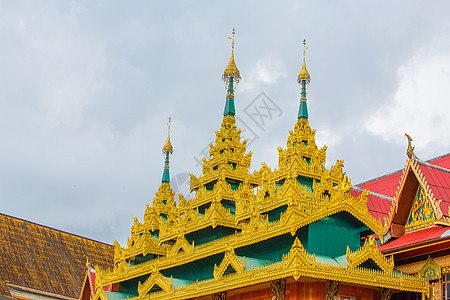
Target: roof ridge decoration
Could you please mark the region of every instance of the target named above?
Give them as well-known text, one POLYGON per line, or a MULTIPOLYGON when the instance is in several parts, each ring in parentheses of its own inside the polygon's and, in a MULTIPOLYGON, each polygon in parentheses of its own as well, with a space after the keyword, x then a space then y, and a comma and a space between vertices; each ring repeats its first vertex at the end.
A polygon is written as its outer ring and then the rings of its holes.
POLYGON ((394 267, 394 261, 392 255, 389 257, 387 257, 380 252, 377 245, 375 238, 371 235, 368 240, 365 241, 363 247, 357 250, 352 252, 347 245, 347 249, 346 258, 348 263, 347 266, 349 268, 354 268, 360 265, 371 258, 384 272, 389 273, 393 271, 394 267))
MULTIPOLYGON (((287 255, 283 255, 282 264, 283 268, 296 267, 296 269, 301 266, 310 268, 317 264, 315 254, 309 254, 304 247, 298 238, 296 237, 290 251, 287 255)), ((293 276, 297 281, 302 274, 296 270, 293 276)))
POLYGON ((219 280, 222 279, 225 272, 227 268, 231 265, 235 271, 239 274, 241 274, 245 269, 245 257, 244 257, 242 262, 240 261, 238 257, 235 253, 233 248, 231 244, 227 244, 227 245, 224 257, 219 266, 218 267, 215 263, 214 268, 213 275, 215 280, 219 280))
MULTIPOLYGON (((395 198, 391 197, 381 194, 375 192, 369 191, 369 193, 367 194, 371 195, 393 202, 395 202, 395 198)), ((363 192, 365 189, 359 187, 354 185, 351 185, 351 189, 352 189, 359 192, 363 192)))
POLYGON ((434 165, 425 161, 423 161, 419 159, 416 157, 417 162, 422 165, 430 168, 438 170, 443 172, 450 173, 450 169, 446 169, 446 168, 440 166, 434 165))
POLYGON ((421 269, 419 270, 418 275, 422 278, 426 279, 430 281, 432 280, 436 280, 441 278, 441 267, 432 259, 430 255, 429 254, 425 263, 421 269))
POLYGON ((176 256, 179 252, 181 250, 184 252, 189 253, 193 253, 194 251, 194 242, 193 240, 192 245, 188 242, 183 234, 179 234, 175 243, 167 252, 167 257, 171 257, 176 256))
POLYGON ((172 277, 168 280, 159 272, 158 268, 155 268, 148 279, 142 284, 139 280, 138 285, 138 293, 140 298, 141 298, 147 295, 150 290, 156 285, 160 288, 165 292, 168 292, 172 290, 172 277))
MULTIPOLYGON (((349 178, 347 181, 330 191, 330 199, 321 195, 317 195, 316 204, 309 202, 302 204, 292 203, 285 212, 281 214, 280 221, 274 222, 267 226, 260 226, 251 231, 246 230, 232 236, 216 240, 207 244, 195 247, 194 252, 190 253, 180 253, 175 257, 161 257, 134 267, 128 270, 126 277, 133 278, 145 273, 152 269, 155 263, 159 265, 160 269, 165 269, 169 266, 173 266, 177 265, 182 261, 187 263, 205 257, 219 253, 229 242, 235 248, 240 247, 282 234, 287 233, 295 234, 297 229, 312 223, 322 218, 344 211, 348 212, 357 219, 365 224, 374 232, 380 236, 382 235, 382 226, 380 222, 372 217, 368 211, 367 206, 367 196, 368 192, 366 191, 356 198, 352 197, 347 189, 349 178)), ((121 278, 120 272, 115 270, 108 278, 107 283, 115 282, 121 278)), ((194 228, 200 228, 201 223, 194 228)), ((127 255, 128 258, 132 253, 127 255)))
POLYGON ((416 156, 415 155, 413 151, 414 151, 415 147, 413 147, 411 142, 413 141, 411 137, 406 133, 404 135, 406 139, 407 137, 408 143, 407 152, 406 152, 409 159, 413 159, 411 158, 416 156))

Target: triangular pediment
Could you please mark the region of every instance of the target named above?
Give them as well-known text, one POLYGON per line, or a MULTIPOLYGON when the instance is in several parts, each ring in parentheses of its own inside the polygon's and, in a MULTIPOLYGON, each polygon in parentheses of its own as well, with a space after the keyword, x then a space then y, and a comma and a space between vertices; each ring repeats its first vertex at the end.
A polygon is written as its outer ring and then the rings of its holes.
POLYGON ((436 214, 434 210, 433 206, 427 198, 423 187, 419 184, 412 204, 410 210, 408 218, 405 225, 405 231, 413 230, 425 227, 432 225, 436 219, 436 214))
POLYGON ((406 231, 410 231, 434 225, 437 221, 441 223, 446 221, 440 208, 440 201, 435 198, 422 169, 427 167, 422 166, 423 162, 419 162, 414 156, 408 162, 403 172, 396 195, 394 205, 385 228, 385 233, 390 232, 391 236, 396 237, 403 235, 406 231))
POLYGON ((425 278, 429 280, 435 280, 441 278, 441 268, 429 255, 427 259, 427 260, 422 268, 420 269, 418 273, 420 277, 425 278))

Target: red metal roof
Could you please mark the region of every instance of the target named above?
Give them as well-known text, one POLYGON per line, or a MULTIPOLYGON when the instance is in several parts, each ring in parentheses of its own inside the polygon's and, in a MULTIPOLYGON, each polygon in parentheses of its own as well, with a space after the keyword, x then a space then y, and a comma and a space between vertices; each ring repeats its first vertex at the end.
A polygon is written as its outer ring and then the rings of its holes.
MULTIPOLYGON (((391 197, 395 197, 395 193, 397 190, 402 174, 402 170, 398 170, 393 172, 371 180, 358 184, 357 186, 364 189, 368 189, 370 191, 391 197)), ((448 169, 450 169, 450 153, 441 156, 427 161, 428 163, 448 169)))
POLYGON ((413 246, 421 243, 422 242, 434 240, 446 239, 450 238, 450 228, 441 226, 435 226, 427 228, 420 230, 413 231, 405 234, 399 238, 390 242, 385 243, 379 247, 379 250, 383 252, 392 252, 392 250, 408 246, 413 246))
POLYGON ((429 163, 438 166, 448 169, 450 169, 450 153, 448 153, 446 154, 441 156, 427 161, 429 163))
MULTIPOLYGON (((420 165, 428 182, 432 191, 435 195, 436 199, 442 200, 441 209, 444 215, 448 216, 448 209, 450 206, 450 181, 449 174, 423 165, 420 165)), ((404 170, 399 170, 392 173, 358 184, 357 187, 390 197, 394 197, 399 185, 403 171, 404 170)), ((389 201, 369 194, 368 203, 369 212, 376 218, 382 220, 384 216, 388 216, 390 205, 389 201)), ((430 164, 445 168, 450 170, 450 153, 427 161, 430 164)), ((356 195, 357 191, 352 191, 357 197, 360 193, 360 192, 356 195)))
POLYGON ((370 191, 391 197, 395 197, 395 194, 398 188, 399 182, 401 179, 402 171, 399 171, 392 173, 361 184, 356 186, 364 189, 368 189, 370 191))
POLYGON ((450 206, 450 171, 447 172, 443 170, 437 169, 424 165, 419 162, 419 167, 423 174, 425 179, 427 182, 431 191, 436 199, 437 200, 441 200, 440 208, 444 216, 448 216, 448 210, 450 206))
MULTIPOLYGON (((370 214, 375 218, 381 221, 383 221, 384 217, 388 217, 388 213, 390 210, 390 208, 393 204, 393 202, 391 201, 377 196, 372 193, 369 193, 367 200, 367 206, 370 214)), ((361 195, 361 192, 351 188, 350 192, 353 197, 357 197, 361 195)))

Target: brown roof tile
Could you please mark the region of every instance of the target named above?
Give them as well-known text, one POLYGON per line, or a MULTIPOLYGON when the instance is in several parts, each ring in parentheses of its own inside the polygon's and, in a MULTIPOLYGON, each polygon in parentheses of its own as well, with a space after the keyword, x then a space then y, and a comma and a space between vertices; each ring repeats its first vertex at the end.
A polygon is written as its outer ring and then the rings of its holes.
POLYGON ((11 296, 11 295, 8 288, 6 284, 3 279, 2 281, 0 278, 0 295, 5 296, 11 296))
POLYGON ((0 214, 0 270, 2 274, 2 279, 16 285, 70 297, 77 298, 83 284, 83 280, 86 273, 86 258, 88 258, 91 265, 98 265, 104 268, 111 268, 113 264, 113 246, 86 238, 17 218, 0 214))

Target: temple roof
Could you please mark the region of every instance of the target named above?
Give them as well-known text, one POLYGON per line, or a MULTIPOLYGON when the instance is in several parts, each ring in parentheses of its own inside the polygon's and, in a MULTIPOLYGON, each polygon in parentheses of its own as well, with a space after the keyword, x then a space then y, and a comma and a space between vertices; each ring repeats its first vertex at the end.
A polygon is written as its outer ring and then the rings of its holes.
MULTIPOLYGON (((402 170, 398 170, 363 182, 355 185, 363 189, 367 189, 374 192, 391 197, 395 197, 395 193, 397 190, 399 182, 401 178, 403 169, 402 170)), ((442 167, 450 170, 450 153, 446 154, 433 158, 427 161, 426 162, 436 166, 442 167)))
POLYGON ((440 226, 439 225, 415 231, 405 233, 404 235, 397 239, 391 242, 385 244, 379 247, 379 250, 385 253, 391 253, 397 251, 401 249, 411 248, 425 243, 429 245, 435 242, 446 240, 450 240, 450 228, 445 226, 440 226))
MULTIPOLYGON (((395 199, 390 197, 385 196, 374 192, 369 192, 367 198, 367 207, 370 213, 374 218, 378 220, 383 221, 385 217, 387 218, 389 214, 389 211, 395 199)), ((359 197, 364 190, 355 186, 350 187, 350 192, 353 197, 359 197)))
POLYGON ((62 295, 73 298, 77 298, 82 286, 86 270, 86 258, 94 265, 101 266, 105 268, 111 268, 113 264, 113 246, 97 241, 55 229, 11 216, 0 214, 0 262, 0 279, 16 286, 62 295))
POLYGON ((3 296, 11 296, 11 295, 7 286, 4 280, 0 279, 0 295, 3 296))

